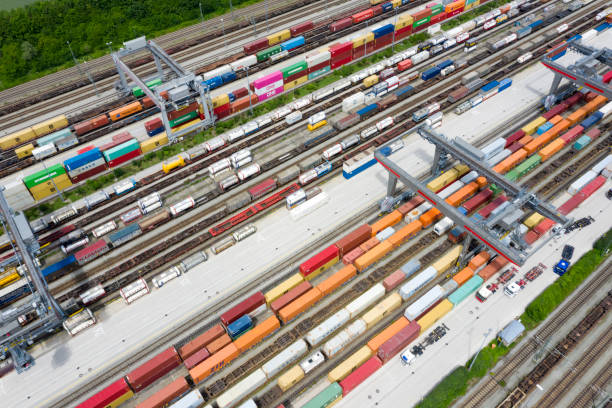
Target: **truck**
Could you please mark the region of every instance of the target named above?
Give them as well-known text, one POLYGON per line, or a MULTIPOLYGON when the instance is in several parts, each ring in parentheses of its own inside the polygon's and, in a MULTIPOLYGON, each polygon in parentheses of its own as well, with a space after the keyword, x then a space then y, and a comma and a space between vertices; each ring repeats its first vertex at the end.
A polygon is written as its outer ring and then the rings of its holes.
POLYGON ((498 287, 497 284, 493 283, 481 288, 476 294, 475 296, 478 301, 482 303, 486 301, 491 295, 495 293, 498 287))
POLYGON ((505 287, 504 290, 504 294, 511 298, 515 297, 521 290, 522 289, 520 285, 518 283, 514 282, 505 287))
POLYGON ((562 253, 562 257, 560 261, 554 266, 553 271, 560 276, 563 276, 567 271, 570 265, 570 262, 574 251, 574 247, 570 245, 565 245, 562 253))

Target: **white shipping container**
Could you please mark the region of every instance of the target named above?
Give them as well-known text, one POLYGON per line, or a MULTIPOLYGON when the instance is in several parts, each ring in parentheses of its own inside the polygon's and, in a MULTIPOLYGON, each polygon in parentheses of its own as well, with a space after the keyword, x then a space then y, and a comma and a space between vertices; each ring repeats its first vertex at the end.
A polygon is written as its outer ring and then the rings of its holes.
POLYGON ((259 173, 261 169, 259 165, 257 163, 253 163, 243 168, 237 172, 237 175, 240 180, 243 181, 259 173))
POLYGON ((314 125, 326 119, 326 115, 325 112, 318 112, 308 118, 308 122, 310 125, 314 125))
POLYGON ((207 80, 224 74, 232 71, 232 69, 230 65, 223 65, 223 66, 207 72, 202 75, 204 80, 207 80))
POLYGON ((346 306, 346 310, 350 313, 352 319, 354 318, 375 302, 384 296, 385 292, 385 289, 382 283, 378 283, 357 298, 346 306))
POLYGON ((318 344, 335 331, 341 327, 350 320, 350 313, 345 309, 341 309, 340 311, 333 315, 328 318, 323 322, 306 334, 305 339, 312 347, 318 344))
POLYGON ((34 148, 32 152, 33 157, 38 160, 45 158, 52 155, 57 152, 57 150, 54 144, 48 144, 43 146, 34 148))
POLYGON ((608 155, 608 156, 596 164, 591 170, 595 172, 596 174, 600 174, 608 165, 612 163, 612 155, 608 155))
POLYGON ((225 144, 225 140, 220 136, 218 136, 212 139, 211 139, 207 142, 205 144, 206 149, 210 152, 220 148, 224 146, 225 144))
POLYGON ((454 223, 449 217, 444 217, 443 219, 437 222, 434 226, 434 232, 438 235, 440 236, 447 232, 453 227, 454 223))
POLYGON ((509 149, 505 149, 486 160, 486 164, 491 167, 492 167, 511 155, 512 153, 509 149))
POLYGON ((314 93, 313 99, 315 102, 318 101, 325 99, 334 93, 334 92, 333 88, 328 88, 321 90, 314 93))
POLYGON ((583 175, 569 186, 568 191, 571 195, 577 194, 580 190, 597 177, 598 173, 594 172, 595 171, 590 170, 583 175))
POLYGON ((230 156, 230 160, 232 164, 233 165, 243 159, 251 156, 251 154, 250 150, 246 149, 242 149, 237 152, 234 153, 230 156))
POLYGON ((329 160, 333 157, 342 152, 342 145, 338 143, 329 148, 324 151, 323 151, 322 155, 324 159, 329 160))
POLYGON ((502 151, 505 147, 506 141, 505 139, 500 137, 496 139, 482 148, 481 151, 485 155, 485 159, 487 159, 497 154, 502 151))
POLYGON ((325 358, 321 352, 322 351, 317 351, 299 363, 300 368, 301 367, 305 374, 307 374, 325 361, 325 358))
POLYGON ((257 389, 267 381, 267 378, 265 374, 261 369, 258 369, 232 387, 226 390, 224 393, 217 397, 216 401, 219 408, 224 408, 233 406, 257 389))
POLYGON ((465 185, 461 181, 457 180, 443 189, 443 190, 438 193, 439 197, 445 199, 463 187, 465 185))
POLYGON ((463 28, 460 26, 451 29, 445 32, 444 33, 444 34, 448 40, 449 39, 454 38, 463 32, 463 28))
POLYGON ((392 117, 387 117, 382 120, 376 123, 376 128, 379 130, 377 131, 381 131, 393 125, 394 122, 392 117))
POLYGON ((247 67, 254 66, 257 62, 257 60, 256 55, 252 55, 245 57, 231 63, 230 64, 232 71, 237 72, 243 70, 247 67))
POLYGON ((292 107, 292 109, 298 110, 303 108, 311 104, 312 102, 310 95, 309 96, 302 98, 296 101, 291 105, 292 107))
POLYGON ((413 321, 426 310, 444 295, 444 291, 440 285, 436 285, 412 304, 406 308, 404 315, 408 320, 413 321))
POLYGON ((441 25, 438 23, 428 27, 427 32, 431 35, 433 35, 440 32, 441 30, 441 25))
POLYGON ((281 371, 285 367, 302 356, 308 351, 308 347, 305 341, 300 339, 292 344, 263 365, 262 366, 262 370, 268 378, 271 378, 281 371))
POLYGON ((228 132, 222 136, 228 143, 233 143, 233 142, 242 138, 246 135, 242 127, 240 127, 232 130, 228 132))
POLYGON ((405 301, 409 298, 416 292, 437 276, 437 271, 433 266, 429 266, 405 284, 400 287, 399 293, 403 300, 405 301))
POLYGON ((142 277, 136 281, 120 289, 120 293, 122 297, 123 297, 127 304, 130 304, 136 300, 150 292, 148 287, 146 283, 142 277))
POLYGON ((174 279, 179 276, 180 276, 181 272, 179 266, 173 266, 168 270, 158 275, 152 279, 153 284, 158 288, 160 288, 166 283, 174 279))
POLYGON ((346 98, 342 101, 342 111, 346 113, 352 109, 359 105, 364 104, 365 98, 365 96, 363 92, 358 92, 346 98))
POLYGON ((423 51, 419 53, 418 53, 411 57, 412 64, 415 65, 416 65, 426 60, 430 57, 430 55, 429 51, 423 51))
POLYGON ((473 170, 472 170, 459 179, 462 183, 467 184, 477 179, 478 178, 478 174, 477 171, 473 170))
POLYGON ((188 197, 174 204, 169 207, 172 216, 176 216, 186 210, 195 206, 195 202, 192 197, 188 197))
POLYGON ((260 128, 261 128, 268 125, 272 123, 272 120, 270 116, 269 115, 265 115, 256 119, 255 120, 259 127, 260 128))
POLYGON ((374 135, 378 132, 378 130, 376 126, 372 126, 372 127, 367 128, 362 131, 360 137, 364 140, 374 135))
POLYGON ((253 121, 249 122, 248 122, 241 127, 242 130, 245 136, 250 134, 258 130, 259 126, 258 126, 257 122, 253 121))
POLYGON ((301 111, 294 111, 286 116, 285 118, 285 122, 289 125, 295 124, 296 123, 302 119, 302 115, 301 111))
POLYGON ((323 345, 322 351, 329 359, 340 351, 353 340, 363 334, 367 328, 366 324, 362 319, 358 319, 323 345))
POLYGON ((609 102, 599 109, 599 110, 603 115, 602 119, 608 116, 612 113, 612 102, 609 102))
POLYGON ((331 59, 331 53, 328 51, 323 51, 315 54, 311 54, 306 56, 305 60, 307 64, 308 67, 310 67, 318 65, 322 63, 331 59))
POLYGON ((440 111, 430 116, 425 120, 425 124, 431 126, 436 123, 441 122, 443 118, 443 112, 440 111))
POLYGON ((116 222, 112 220, 108 222, 97 227, 93 229, 92 233, 94 237, 98 238, 110 232, 115 230, 117 227, 116 222))
POLYGON ((395 233, 395 229, 392 227, 388 227, 384 229, 376 234, 376 238, 381 242, 387 239, 392 235, 395 233))
POLYGON ((291 216, 293 220, 298 220, 311 213, 325 204, 329 201, 329 197, 326 193, 322 193, 316 195, 297 207, 291 211, 291 216))
POLYGON ((272 111, 271 118, 274 120, 280 120, 291 113, 291 109, 288 107, 283 107, 279 108, 273 112, 272 111))
POLYGON ((212 177, 227 169, 231 168, 231 163, 229 159, 225 158, 218 161, 209 166, 208 170, 211 177, 212 177))

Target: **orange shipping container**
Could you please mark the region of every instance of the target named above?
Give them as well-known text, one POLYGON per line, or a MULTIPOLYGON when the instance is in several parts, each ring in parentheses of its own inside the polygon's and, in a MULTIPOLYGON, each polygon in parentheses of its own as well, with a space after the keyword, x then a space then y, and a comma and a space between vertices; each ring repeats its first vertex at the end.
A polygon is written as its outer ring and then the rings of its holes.
POLYGON ((280 323, 276 316, 271 316, 238 338, 234 343, 234 344, 242 354, 247 350, 261 341, 280 327, 280 323))
POLYGON ((439 210, 435 208, 431 208, 431 209, 427 211, 427 212, 420 216, 419 220, 424 228, 425 228, 429 227, 432 223, 442 218, 442 214, 439 210))
POLYGON ((553 126, 560 122, 564 118, 560 115, 556 115, 550 119, 549 122, 554 125, 553 126))
POLYGON ((361 272, 373 264, 381 259, 386 255, 393 250, 393 245, 387 241, 383 241, 378 245, 358 258, 354 263, 357 270, 361 272))
POLYGON ((470 182, 448 197, 445 201, 452 206, 457 207, 464 201, 474 194, 474 193, 478 191, 478 184, 475 182, 470 182))
POLYGON ((217 352, 189 371, 189 373, 196 385, 215 372, 222 368, 238 356, 240 353, 237 347, 232 343, 217 352))
POLYGON ((315 287, 279 311, 279 316, 282 321, 286 324, 295 317, 303 312, 309 308, 322 298, 321 292, 315 287))
POLYGON ((531 135, 527 135, 518 140, 518 142, 524 146, 525 145, 529 143, 534 140, 534 137, 530 136, 531 135))
POLYGON ((519 149, 514 153, 504 160, 496 165, 492 170, 503 175, 525 159, 528 155, 526 149, 519 149))
POLYGON ((109 114, 111 121, 116 121, 122 119, 127 116, 131 115, 142 110, 142 105, 138 102, 134 102, 127 105, 125 105, 117 109, 110 111, 109 114))
POLYGON ((604 104, 607 100, 608 99, 601 95, 597 95, 593 100, 588 103, 583 107, 587 112, 587 114, 591 114, 604 104))
POLYGON ((476 256, 472 258, 468 264, 468 268, 469 267, 474 271, 475 271, 486 263, 490 258, 490 254, 486 251, 482 251, 476 256))
POLYGON ((586 117, 586 112, 583 108, 579 108, 579 109, 567 116, 567 120, 569 121, 571 126, 572 126, 581 121, 586 117))
POLYGON ((368 340, 367 346, 371 349, 374 354, 376 354, 379 348, 387 341, 394 336, 401 330, 405 327, 411 323, 403 316, 397 320, 393 323, 387 327, 369 341, 368 340))
POLYGON ((474 272, 470 267, 466 267, 463 269, 453 277, 453 280, 460 286, 462 285, 474 276, 474 272))
POLYGON ((163 388, 141 403, 136 406, 138 408, 162 408, 168 405, 175 398, 183 394, 190 389, 189 385, 184 377, 178 377, 177 379, 163 388))
POLYGON ((372 225, 372 238, 379 232, 390 226, 392 226, 398 223, 402 220, 402 215, 400 211, 396 210, 383 217, 374 223, 372 225))
POLYGON ((179 353, 182 359, 185 360, 196 352, 200 350, 208 344, 214 340, 225 334, 225 330, 221 324, 218 324, 213 327, 180 348, 179 353))
POLYGON ((553 155, 562 149, 565 145, 564 139, 558 138, 543 148, 539 153, 541 157, 541 161, 543 162, 547 160, 553 155))
POLYGON ((539 150, 553 139, 552 133, 549 130, 541 135, 525 146, 524 145, 524 149, 528 155, 532 155, 539 150))
POLYGON ((481 176, 476 179, 476 183, 478 184, 479 189, 480 189, 484 188, 487 184, 487 180, 485 177, 481 176))
POLYGON ((569 120, 565 119, 564 119, 558 123, 554 126, 548 131, 553 135, 552 138, 556 137, 569 128, 571 124, 569 120))
POLYGON ((334 291, 346 282, 356 275, 357 271, 353 265, 347 265, 317 285, 316 288, 320 291, 323 296, 326 296, 334 291))
POLYGON ((397 247, 399 246, 409 239, 413 237, 422 229, 422 225, 420 221, 416 220, 403 227, 394 233, 388 240, 393 246, 397 247))
POLYGON ((207 349, 211 355, 215 353, 223 348, 228 345, 231 341, 231 339, 228 334, 224 334, 218 338, 207 345, 207 349))
POLYGON ((375 237, 372 237, 358 247, 360 248, 365 252, 366 252, 373 248, 381 242, 375 237))

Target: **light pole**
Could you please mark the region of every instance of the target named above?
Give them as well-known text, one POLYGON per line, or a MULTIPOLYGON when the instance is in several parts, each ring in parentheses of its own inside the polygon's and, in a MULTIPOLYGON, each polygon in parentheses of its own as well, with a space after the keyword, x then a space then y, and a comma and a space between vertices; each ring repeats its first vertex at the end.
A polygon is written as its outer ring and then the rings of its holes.
POLYGON ((106 42, 106 46, 107 45, 109 49, 109 53, 112 54, 113 51, 111 45, 112 45, 112 41, 108 41, 110 42, 106 42))
POLYGON ((393 34, 392 43, 392 53, 394 53, 395 35, 395 31, 396 31, 395 27, 397 24, 397 13, 399 9, 397 7, 395 10, 395 18, 393 34))
POLYGON ((266 27, 266 32, 269 33, 269 29, 268 14, 268 0, 265 0, 265 9, 266 27))
POLYGON ((79 73, 89 79, 89 80, 92 84, 95 90, 97 96, 99 96, 97 88, 93 79, 89 73, 85 74, 84 74, 79 65, 74 54, 69 41, 66 41, 66 42, 68 46, 75 65, 79 73))
POLYGON ((252 103, 251 91, 250 86, 248 75, 248 68, 250 67, 245 67, 246 72, 247 86, 248 93, 249 99, 249 104, 250 112, 251 116, 253 116, 252 103))
POLYGON ((487 332, 483 334, 483 342, 481 346, 473 359, 468 369, 468 371, 470 371, 476 360, 486 341, 488 335, 491 333, 492 329, 490 327, 487 332))
MULTIPOLYGON (((366 34, 364 42, 364 58, 367 54, 367 34, 366 34)), ((367 30, 368 24, 368 20, 366 20, 366 32, 367 30)))
POLYGON ((224 46, 226 50, 227 48, 227 38, 225 37, 224 24, 224 20, 221 16, 222 30, 222 35, 224 39, 224 46))
POLYGON ((230 9, 231 15, 232 20, 234 20, 234 16, 233 9, 232 0, 229 0, 230 9))
POLYGON ((203 33, 204 31, 204 21, 202 8, 202 4, 203 3, 199 2, 199 8, 201 21, 202 27, 203 33))

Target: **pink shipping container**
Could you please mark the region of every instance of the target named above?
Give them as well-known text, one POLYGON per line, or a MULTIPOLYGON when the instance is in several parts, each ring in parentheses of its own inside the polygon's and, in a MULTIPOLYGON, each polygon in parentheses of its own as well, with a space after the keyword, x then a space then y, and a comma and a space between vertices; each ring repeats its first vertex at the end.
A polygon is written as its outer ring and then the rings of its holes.
POLYGON ((601 135, 601 133, 600 129, 596 128, 594 128, 590 130, 585 134, 588 136, 593 140, 597 138, 601 135))
POLYGON ((547 218, 543 220, 539 223, 539 224, 535 226, 533 230, 539 235, 544 235, 547 231, 551 229, 555 223, 555 222, 547 218))
POLYGON ((383 280, 383 287, 384 285, 386 291, 388 292, 400 285, 404 280, 406 278, 405 274, 401 271, 397 270, 383 280))
POLYGON ((511 145, 513 143, 519 140, 527 134, 522 130, 518 130, 506 138, 506 143, 505 147, 507 147, 511 145))
POLYGON ((358 258, 365 253, 365 251, 359 247, 357 247, 352 250, 345 255, 343 256, 342 261, 345 265, 351 264, 358 258))
POLYGON ((412 321, 409 325, 400 330, 397 334, 392 337, 380 346, 378 350, 377 355, 382 362, 385 363, 399 353, 419 336, 421 328, 416 321, 412 321))
POLYGON ((582 126, 578 125, 569 130, 562 135, 561 138, 566 144, 570 143, 580 135, 583 133, 584 129, 582 126))
POLYGON ((284 87, 282 86, 277 88, 276 88, 264 94, 260 95, 259 96, 259 100, 260 102, 272 97, 283 92, 284 91, 284 87))
POLYGON ((559 115, 568 109, 568 107, 566 103, 562 103, 552 107, 551 109, 542 115, 546 120, 550 120, 553 116, 559 115))
POLYGON ((585 198, 589 197, 596 191, 604 185, 606 181, 606 177, 602 176, 598 176, 584 187, 582 189, 579 193, 584 194, 585 198))
POLYGON ((360 245, 360 248, 365 252, 366 252, 378 245, 381 242, 374 236, 360 245))
POLYGON ((209 352, 205 347, 197 352, 192 355, 188 358, 184 360, 184 364, 187 369, 190 370, 198 364, 203 361, 210 356, 209 352))
POLYGON ((531 245, 536 241, 538 240, 540 236, 534 231, 529 231, 525 234, 524 238, 525 242, 529 245, 531 245))
POLYGON ((564 214, 562 215, 567 215, 576 208, 587 198, 582 192, 578 192, 577 194, 573 196, 558 208, 559 213, 564 214))
POLYGON ((181 364, 181 360, 178 353, 174 347, 170 347, 126 375, 126 377, 132 389, 136 392, 140 391, 181 364))
POLYGON ((255 89, 263 88, 264 87, 275 82, 282 81, 283 77, 282 72, 278 71, 276 71, 263 77, 255 80, 253 81, 253 85, 255 89))
POLYGON ((378 357, 374 356, 367 361, 350 374, 339 383, 343 391, 343 396, 345 396, 353 390, 375 372, 382 367, 382 362, 378 357))

